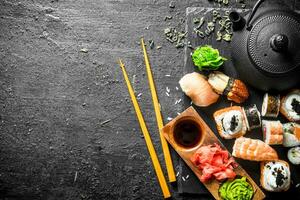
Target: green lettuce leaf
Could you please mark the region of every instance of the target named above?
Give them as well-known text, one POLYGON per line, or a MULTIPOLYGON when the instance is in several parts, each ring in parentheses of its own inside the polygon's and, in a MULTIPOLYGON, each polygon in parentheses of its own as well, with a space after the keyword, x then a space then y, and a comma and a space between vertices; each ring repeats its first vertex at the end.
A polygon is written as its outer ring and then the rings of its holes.
POLYGON ((196 49, 193 53, 192 55, 192 59, 194 63, 194 65, 198 67, 199 70, 217 70, 227 59, 221 56, 220 55, 218 49, 215 49, 208 45, 204 45, 206 46, 201 46, 196 49))

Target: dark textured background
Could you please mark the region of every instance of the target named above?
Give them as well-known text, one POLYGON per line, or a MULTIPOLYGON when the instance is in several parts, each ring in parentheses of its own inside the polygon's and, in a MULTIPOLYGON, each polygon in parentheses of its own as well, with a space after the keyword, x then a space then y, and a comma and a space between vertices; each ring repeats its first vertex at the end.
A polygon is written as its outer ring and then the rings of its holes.
MULTIPOLYGON (((161 49, 151 49, 149 53, 165 123, 168 117, 173 117, 184 110, 183 103, 174 106, 174 101, 182 97, 182 93, 175 90, 178 80, 183 74, 183 49, 177 49, 163 38, 163 29, 171 25, 184 31, 185 8, 191 6, 219 6, 204 0, 175 1, 176 9, 170 9, 167 0, 78 0, 18 1, 0 0, 0 174, 0 199, 12 200, 27 199, 75 199, 158 199, 162 197, 143 138, 140 131, 121 72, 116 62, 120 56, 126 64, 128 73, 137 94, 141 93, 140 104, 161 161, 163 160, 146 74, 139 42, 140 37, 144 36, 146 41, 153 39, 156 45, 162 45, 161 49), (173 15, 173 20, 164 21, 165 15, 173 15), (165 96, 166 87, 171 88, 170 97, 165 96), (81 52, 81 48, 87 48, 87 52, 81 52), (165 77, 168 73, 172 77, 165 77), (110 119, 108 123, 102 123, 110 119)), ((300 2, 295 0, 285 0, 293 7, 300 9, 300 2)), ((175 199, 188 199, 174 192, 175 199)), ((247 8, 251 8, 254 1, 247 1, 247 8)))

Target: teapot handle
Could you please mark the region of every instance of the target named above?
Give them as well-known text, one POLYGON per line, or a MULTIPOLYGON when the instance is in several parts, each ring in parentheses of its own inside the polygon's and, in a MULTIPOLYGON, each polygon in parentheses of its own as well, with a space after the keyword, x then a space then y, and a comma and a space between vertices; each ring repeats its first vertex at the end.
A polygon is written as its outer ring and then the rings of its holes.
POLYGON ((246 23, 246 28, 247 30, 251 30, 252 26, 250 23, 257 10, 260 5, 264 0, 258 0, 254 6, 252 10, 253 11, 251 11, 246 23))

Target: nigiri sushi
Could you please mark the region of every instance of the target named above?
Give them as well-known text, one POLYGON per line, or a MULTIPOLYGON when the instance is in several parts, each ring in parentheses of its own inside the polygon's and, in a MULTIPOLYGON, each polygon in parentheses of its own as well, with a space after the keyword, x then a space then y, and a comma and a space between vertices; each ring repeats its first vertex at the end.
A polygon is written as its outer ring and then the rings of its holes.
POLYGON ((204 76, 198 73, 195 72, 187 74, 180 79, 179 83, 182 90, 186 95, 190 97, 194 104, 201 107, 205 107, 210 105, 214 103, 218 100, 219 96, 219 95, 215 93, 204 76))
POLYGON ((241 81, 240 80, 229 77, 221 72, 217 71, 210 73, 208 80, 209 83, 218 94, 226 95, 228 99, 237 103, 241 103, 245 101, 248 98, 249 94, 248 90, 245 84, 241 81))
POLYGON ((281 99, 280 111, 289 121, 294 122, 300 122, 300 90, 298 89, 294 89, 281 99))
POLYGON ((274 121, 266 120, 262 120, 262 126, 264 142, 270 145, 275 145, 284 143, 283 142, 283 126, 280 121, 274 121))
POLYGON ((233 149, 232 155, 235 157, 247 160, 260 161, 277 160, 278 158, 277 152, 271 147, 267 144, 260 140, 256 139, 252 139, 243 137, 240 137, 236 139, 234 144, 233 149))
POLYGON ((292 122, 291 122, 283 125, 283 146, 288 147, 292 147, 300 145, 300 125, 292 122))

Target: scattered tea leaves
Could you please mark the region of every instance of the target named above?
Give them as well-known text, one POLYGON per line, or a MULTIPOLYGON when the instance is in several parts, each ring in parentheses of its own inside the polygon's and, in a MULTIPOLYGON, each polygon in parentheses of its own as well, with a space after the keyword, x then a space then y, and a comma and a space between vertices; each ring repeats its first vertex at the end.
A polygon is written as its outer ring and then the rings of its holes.
MULTIPOLYGON (((219 4, 219 6, 225 5, 226 6, 230 5, 229 4, 229 0, 215 0, 213 1, 219 4)), ((209 0, 207 1, 211 1, 213 0, 209 0)))
POLYGON ((175 47, 177 48, 181 48, 184 47, 184 40, 186 37, 187 32, 180 32, 175 29, 176 28, 170 27, 172 28, 167 28, 164 30, 164 34, 165 34, 167 40, 172 43, 175 43, 175 47))
POLYGON ((222 34, 219 30, 217 33, 217 38, 216 39, 217 41, 221 41, 222 39, 222 34))
POLYGON ((201 38, 209 37, 213 32, 217 31, 215 36, 217 41, 221 41, 223 40, 227 42, 230 42, 233 34, 232 29, 232 23, 229 18, 229 11, 226 11, 222 13, 222 11, 218 10, 212 10, 211 12, 211 16, 207 16, 205 20, 203 16, 199 19, 200 18, 194 18, 193 21, 196 22, 196 27, 194 27, 194 31, 197 36, 201 38), (213 20, 207 22, 204 30, 200 28, 205 24, 206 19, 211 19, 213 20))

